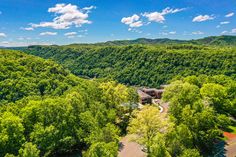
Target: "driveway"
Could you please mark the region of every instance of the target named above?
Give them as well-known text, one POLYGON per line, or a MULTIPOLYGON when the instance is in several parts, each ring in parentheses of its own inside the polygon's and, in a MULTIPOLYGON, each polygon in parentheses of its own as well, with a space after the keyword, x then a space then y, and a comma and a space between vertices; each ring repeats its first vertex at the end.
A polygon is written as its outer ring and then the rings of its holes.
POLYGON ((137 143, 135 142, 129 141, 129 135, 128 135, 124 137, 123 137, 121 141, 120 142, 120 146, 118 154, 118 157, 147 157, 146 153, 142 151, 142 150, 141 146, 137 143))

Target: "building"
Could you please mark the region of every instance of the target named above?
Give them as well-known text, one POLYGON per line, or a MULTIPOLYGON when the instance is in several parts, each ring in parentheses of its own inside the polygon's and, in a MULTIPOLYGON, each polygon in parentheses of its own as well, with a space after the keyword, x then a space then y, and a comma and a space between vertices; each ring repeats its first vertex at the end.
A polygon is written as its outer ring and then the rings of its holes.
POLYGON ((152 102, 152 97, 141 90, 136 91, 138 92, 139 98, 141 104, 151 104, 152 102))
POLYGON ((149 88, 145 88, 141 89, 143 92, 151 96, 152 98, 157 99, 161 99, 162 97, 162 95, 164 91, 164 89, 149 88))
POLYGON ((164 88, 168 85, 164 85, 160 88, 162 89, 150 88, 141 88, 138 90, 138 94, 140 99, 140 103, 143 104, 150 104, 152 103, 152 99, 161 99, 162 97, 163 92, 164 94, 164 88))

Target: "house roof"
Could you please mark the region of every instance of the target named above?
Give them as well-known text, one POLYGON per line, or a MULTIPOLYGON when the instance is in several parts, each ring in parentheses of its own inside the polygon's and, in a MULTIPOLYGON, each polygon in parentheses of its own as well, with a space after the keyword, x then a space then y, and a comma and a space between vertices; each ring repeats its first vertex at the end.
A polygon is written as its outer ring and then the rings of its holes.
POLYGON ((137 91, 139 96, 142 98, 153 98, 151 96, 147 94, 140 90, 137 91))

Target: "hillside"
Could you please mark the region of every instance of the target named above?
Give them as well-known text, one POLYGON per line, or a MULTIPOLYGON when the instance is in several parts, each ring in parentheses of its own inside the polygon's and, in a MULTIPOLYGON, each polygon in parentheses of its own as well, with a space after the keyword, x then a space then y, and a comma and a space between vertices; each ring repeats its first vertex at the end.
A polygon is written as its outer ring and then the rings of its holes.
POLYGON ((87 154, 95 152, 94 147, 108 154, 117 154, 118 150, 118 143, 120 132, 123 132, 127 125, 127 121, 123 120, 125 114, 131 111, 119 105, 125 103, 136 102, 136 94, 133 89, 130 89, 123 85, 112 82, 105 82, 94 80, 86 80, 76 77, 59 65, 51 61, 22 53, 23 52, 8 50, 0 50, 0 156, 24 156, 28 151, 30 157, 35 156, 56 156, 76 152, 77 156, 81 155, 82 151, 87 154))
POLYGON ((140 38, 132 40, 118 40, 103 42, 91 44, 72 44, 69 46, 84 46, 88 45, 92 46, 120 46, 124 45, 143 44, 153 45, 168 44, 192 44, 203 45, 207 45, 220 46, 218 45, 225 46, 235 46, 236 44, 236 36, 223 35, 221 36, 211 36, 203 38, 190 40, 182 40, 176 39, 160 38, 156 39, 140 38))
POLYGON ((211 45, 215 45, 230 46, 236 46, 236 36, 229 36, 223 35, 225 36, 213 36, 200 39, 196 40, 193 40, 192 43, 202 44, 211 45))
POLYGON ((166 88, 162 100, 169 103, 168 114, 161 113, 156 106, 146 105, 142 110, 135 110, 137 95, 135 90, 114 82, 94 79, 85 80, 75 76, 61 66, 50 60, 45 60, 38 57, 11 50, 0 50, 0 65, 1 69, 0 82, 0 156, 12 157, 28 155, 37 157, 44 156, 68 156, 72 155, 89 157, 104 156, 117 156, 119 148, 119 142, 121 135, 132 134, 141 134, 135 141, 147 147, 149 154, 156 156, 156 150, 162 149, 159 156, 181 156, 181 154, 189 154, 197 157, 214 153, 214 143, 216 139, 222 139, 222 131, 228 131, 233 132, 236 124, 228 118, 235 115, 235 72, 235 48, 220 48, 192 45, 146 46, 133 45, 131 46, 81 46, 77 47, 63 46, 31 46, 27 51, 33 54, 53 59, 72 69, 74 73, 90 76, 113 78, 128 84, 134 83, 155 86, 162 81, 178 77, 179 80, 174 81, 166 88), (192 73, 213 75, 221 73, 228 75, 208 76, 204 75, 183 77, 192 73), (145 137, 151 132, 153 136, 149 138, 145 137))
POLYGON ((223 74, 235 78, 236 71, 236 48, 227 47, 218 47, 187 44, 181 44, 177 45, 158 45, 154 46, 148 45, 110 46, 73 45, 63 46, 31 46, 25 50, 27 53, 46 58, 52 59, 69 69, 75 74, 80 76, 84 76, 92 78, 96 77, 103 78, 110 78, 129 85, 149 86, 156 87, 167 82, 172 79, 178 77, 182 77, 192 75, 202 75, 200 74, 212 75, 223 74))
POLYGON ((0 103, 14 102, 22 98, 30 95, 31 96, 37 95, 44 96, 49 94, 52 95, 61 95, 68 89, 78 84, 79 80, 70 74, 70 72, 64 69, 60 66, 51 61, 47 61, 42 59, 38 57, 32 56, 27 55, 21 52, 6 50, 0 50, 0 88, 1 86, 0 95, 0 103))

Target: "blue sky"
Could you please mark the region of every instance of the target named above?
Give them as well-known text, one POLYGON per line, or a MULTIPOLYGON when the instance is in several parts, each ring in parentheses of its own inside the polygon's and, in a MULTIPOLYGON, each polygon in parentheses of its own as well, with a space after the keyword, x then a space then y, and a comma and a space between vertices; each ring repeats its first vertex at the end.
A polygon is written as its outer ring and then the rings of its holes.
POLYGON ((236 35, 236 1, 234 0, 155 0, 122 0, 118 1, 112 0, 1 0, 0 7, 0 46, 22 46, 36 44, 53 44, 88 43, 99 42, 111 40, 128 39, 132 39, 144 37, 147 38, 161 38, 184 39, 192 39, 215 35, 236 35))

